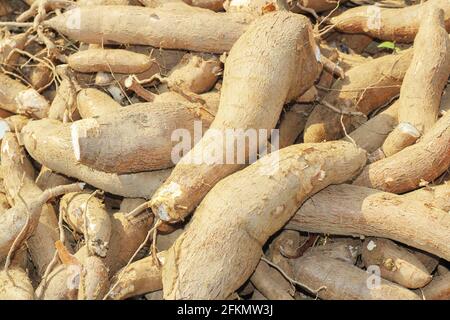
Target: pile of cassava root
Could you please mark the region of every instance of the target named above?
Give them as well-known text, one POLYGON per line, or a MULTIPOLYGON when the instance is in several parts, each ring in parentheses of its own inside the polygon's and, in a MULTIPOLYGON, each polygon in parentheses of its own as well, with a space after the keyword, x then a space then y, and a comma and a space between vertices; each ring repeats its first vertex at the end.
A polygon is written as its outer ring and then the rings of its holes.
POLYGON ((421 300, 450 299, 450 0, 0 0, 0 130, 1 148, 0 193, 0 299, 47 300, 199 299, 292 300, 317 299, 404 299, 421 300))

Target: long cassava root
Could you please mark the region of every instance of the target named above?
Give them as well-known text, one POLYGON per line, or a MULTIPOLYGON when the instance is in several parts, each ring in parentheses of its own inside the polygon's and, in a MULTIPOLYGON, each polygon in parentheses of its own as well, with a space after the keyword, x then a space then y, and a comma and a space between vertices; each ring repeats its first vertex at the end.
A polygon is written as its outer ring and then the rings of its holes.
MULTIPOLYGON (((305 18, 282 12, 278 12, 258 19, 236 43, 227 58, 219 108, 211 127, 191 151, 182 158, 163 185, 158 190, 151 200, 152 210, 164 221, 177 221, 187 216, 219 180, 240 169, 243 165, 232 159, 230 164, 223 164, 227 152, 225 144, 218 145, 217 132, 224 138, 226 129, 255 130, 270 130, 274 128, 284 103, 288 102, 301 94, 311 87, 313 80, 318 72, 318 64, 310 24, 305 18), (214 150, 221 150, 210 166, 204 160, 197 165, 198 160, 210 154, 214 157, 214 150), (279 51, 269 49, 274 45, 285 48, 279 51), (273 31, 268 34, 265 29, 270 25, 273 31), (257 77, 262 74, 266 78, 263 82, 257 77), (258 39, 258 46, 249 45, 258 39), (284 75, 280 78, 272 76, 279 73, 284 75), (255 96, 249 92, 259 92, 255 96), (264 63, 260 58, 264 55, 264 63), (241 96, 235 92, 242 92, 241 96)), ((244 138, 245 133, 239 133, 226 143, 234 150, 237 139, 244 138)), ((246 144, 245 149, 249 151, 248 157, 252 157, 256 154, 246 144)))

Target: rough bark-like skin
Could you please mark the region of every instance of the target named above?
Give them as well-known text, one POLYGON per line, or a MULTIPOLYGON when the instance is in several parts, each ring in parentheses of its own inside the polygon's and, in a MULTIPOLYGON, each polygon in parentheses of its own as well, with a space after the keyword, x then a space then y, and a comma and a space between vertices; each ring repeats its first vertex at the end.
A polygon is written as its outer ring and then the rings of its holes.
MULTIPOLYGON (((129 219, 124 216, 124 213, 118 212, 113 215, 111 220, 112 224, 112 233, 108 251, 106 257, 104 258, 104 262, 109 271, 110 276, 114 275, 118 270, 124 267, 144 240, 153 222, 153 216, 146 214, 142 214, 138 217, 129 219)), ((80 262, 84 264, 88 255, 85 245, 74 255, 80 262)))
POLYGON ((47 277, 45 282, 42 282, 36 290, 36 295, 42 300, 76 300, 77 298, 82 266, 78 265, 74 265, 60 264, 53 269, 47 277))
POLYGON ((24 47, 29 36, 25 33, 20 33, 22 34, 13 35, 9 37, 5 37, 0 40, 0 63, 5 64, 5 68, 9 69, 8 68, 7 64, 14 65, 17 61, 20 56, 20 54, 16 52, 10 56, 10 53, 15 49, 22 50, 24 47), (6 60, 9 56, 9 58, 6 62, 6 60))
POLYGON ((404 287, 412 289, 421 288, 428 284, 432 278, 425 267, 414 255, 404 248, 399 246, 392 241, 387 239, 367 238, 363 244, 362 259, 366 268, 376 265, 376 266, 380 267, 381 276, 385 279, 399 284, 404 287))
MULTIPOLYGON (((437 120, 442 93, 445 86, 450 75, 450 39, 447 32, 444 28, 443 13, 440 9, 433 7, 423 9, 420 28, 414 41, 414 56, 409 69, 406 73, 404 79, 400 93, 400 104, 398 118, 400 123, 403 122, 409 123, 417 129, 422 134, 428 132, 437 120)), ((449 18, 450 21, 450 1, 447 1, 448 4, 449 18)))
POLYGON ((423 289, 423 294, 426 300, 450 300, 450 273, 446 273, 446 274, 435 277, 430 284, 423 289))
MULTIPOLYGON (((276 12, 264 16, 256 21, 236 43, 227 58, 221 94, 219 109, 210 129, 191 151, 183 157, 165 183, 156 193, 151 201, 152 211, 165 221, 177 221, 187 216, 200 202, 207 193, 218 181, 243 167, 236 159, 230 164, 224 164, 226 159, 220 159, 221 155, 227 155, 234 151, 234 156, 249 149, 248 142, 244 148, 237 150, 236 143, 245 138, 245 131, 266 129, 268 133, 275 127, 283 106, 287 102, 297 97, 311 87, 319 71, 310 24, 306 18, 292 13, 276 12), (227 139, 226 143, 219 143, 217 133, 225 139, 227 129, 235 129, 243 131, 227 139), (214 158, 211 165, 204 161, 205 157, 214 158)), ((245 152, 248 157, 255 156, 249 152, 245 152)))
MULTIPOLYGON (((324 98, 325 101, 337 108, 349 111, 357 111, 367 115, 372 111, 386 103, 400 92, 400 86, 413 57, 413 50, 409 49, 397 55, 390 55, 375 59, 355 67, 346 72, 346 77, 335 82, 329 92, 324 98)), ((304 136, 304 142, 320 142, 325 140, 329 141, 341 138, 344 134, 340 120, 341 114, 326 107, 318 104, 311 114, 306 125, 304 136)), ((342 120, 347 132, 350 132, 358 127, 361 119, 357 117, 348 115, 343 115, 342 120)))
POLYGON ((282 230, 279 235, 275 237, 273 241, 270 243, 268 251, 266 254, 268 259, 274 263, 282 269, 287 275, 291 277, 293 276, 292 267, 290 263, 290 259, 285 257, 282 253, 295 253, 299 246, 305 243, 309 238, 301 235, 298 231, 292 230, 282 230))
POLYGON ((54 120, 45 119, 31 122, 22 130, 24 143, 28 152, 35 160, 56 172, 78 179, 107 192, 118 195, 129 197, 138 197, 147 198, 157 189, 170 173, 170 170, 164 170, 122 175, 112 174, 99 171, 90 168, 77 162, 74 155, 70 135, 70 124, 63 124, 54 120))
POLYGON ((386 138, 381 148, 382 151, 385 156, 388 157, 394 154, 415 143, 420 136, 420 132, 413 126, 407 122, 400 122, 394 129, 386 138))
POLYGON ((106 256, 112 231, 110 216, 101 200, 85 192, 86 193, 74 193, 66 194, 60 201, 60 208, 59 212, 64 215, 65 221, 72 227, 74 231, 84 234, 88 241, 87 245, 91 253, 102 257, 106 256), (86 215, 87 229, 85 226, 85 217, 86 215), (87 230, 87 236, 85 233, 87 230))
POLYGON ((6 271, 4 270, 0 270, 0 300, 34 300, 34 290, 30 280, 27 273, 23 269, 17 268, 11 268, 6 271))
POLYGON ((222 69, 221 62, 215 57, 203 57, 200 55, 186 54, 181 60, 170 72, 168 76, 165 80, 170 88, 178 88, 186 92, 191 92, 199 94, 204 93, 210 90, 218 80, 218 76, 222 73, 222 69))
POLYGON ((445 211, 450 211, 450 182, 446 182, 441 185, 433 186, 428 186, 402 195, 409 199, 417 200, 423 202, 427 203, 435 207, 445 211))
POLYGON ((99 258, 94 256, 90 256, 85 260, 80 276, 80 284, 78 292, 78 300, 102 300, 105 295, 108 291, 110 286, 108 271, 103 261, 99 258))
POLYGON ((422 20, 421 14, 429 7, 436 6, 443 9, 445 13, 445 23, 447 31, 450 31, 450 2, 447 0, 430 0, 423 4, 398 9, 390 8, 382 8, 374 6, 362 6, 348 10, 336 17, 331 18, 330 22, 335 25, 336 30, 348 33, 363 33, 379 39, 400 42, 412 42, 418 32, 420 24, 422 20))
POLYGON ((8 126, 11 132, 20 133, 22 129, 31 119, 23 115, 12 115, 8 117, 1 120, 4 121, 8 124, 8 126))
POLYGON ((77 107, 76 102, 76 93, 75 88, 72 83, 70 79, 63 79, 57 91, 56 95, 51 104, 49 110, 48 114, 48 118, 63 121, 65 117, 69 120, 78 120, 79 116, 76 112, 77 107))
MULTIPOLYGON (((152 255, 132 263, 127 267, 118 271, 111 281, 111 285, 115 285, 118 280, 118 283, 114 290, 110 293, 109 297, 114 300, 123 300, 131 297, 140 295, 160 290, 162 290, 161 267, 155 264, 155 261, 152 255)), ((158 254, 158 258, 163 260, 162 254, 158 254)))
POLYGON ((446 211, 431 207, 425 203, 377 190, 351 185, 341 185, 339 186, 331 186, 314 196, 303 204, 289 223, 288 227, 302 231, 356 236, 361 235, 388 238, 434 254, 450 261, 450 248, 448 244, 450 240, 450 217, 446 211))
POLYGON ((313 105, 309 104, 308 105, 296 104, 287 111, 283 112, 283 113, 280 119, 279 130, 279 148, 283 148, 288 146, 294 143, 296 139, 302 132, 306 124, 307 119, 309 115, 313 109, 313 105))
MULTIPOLYGON (((371 153, 380 148, 388 135, 395 128, 398 123, 398 110, 399 104, 397 100, 392 105, 382 112, 373 117, 351 132, 349 135, 358 146, 364 149, 369 153, 371 153)), ((348 141, 352 141, 348 137, 344 137, 343 140, 348 141)))
POLYGON ((415 144, 404 149, 388 158, 377 161, 367 166, 354 182, 354 184, 378 189, 389 192, 397 193, 401 193, 417 189, 422 181, 430 182, 439 176, 449 168, 450 164, 450 112, 448 112, 436 123, 430 131, 426 134, 415 144))
MULTIPOLYGON (((330 238, 332 239, 327 239, 326 244, 312 247, 307 251, 307 255, 309 253, 324 255, 328 257, 346 262, 350 264, 355 265, 359 256, 361 255, 362 244, 360 240, 349 238, 330 238)), ((292 262, 293 260, 289 260, 292 262)))
POLYGON ((64 185, 74 183, 75 181, 64 176, 60 174, 58 174, 49 169, 44 166, 42 166, 40 171, 35 181, 37 186, 43 190, 53 188, 60 185, 64 185))
MULTIPOLYGON (((71 126, 72 143, 76 159, 81 163, 100 171, 122 174, 127 173, 165 169, 174 166, 172 151, 179 142, 172 139, 175 130, 183 130, 194 138, 194 129, 198 121, 197 130, 201 128, 203 132, 209 127, 211 122, 201 116, 201 109, 190 103, 168 102, 170 103, 147 103, 131 105, 113 113, 95 118, 74 122, 71 126)), ((192 138, 189 144, 195 143, 192 138)))
POLYGON ((352 265, 320 254, 308 254, 292 262, 295 264, 295 273, 294 278, 314 290, 324 287, 317 292, 318 297, 325 300, 420 300, 419 296, 413 292, 389 281, 381 279, 379 286, 370 287, 371 282, 370 279, 371 274, 352 265))
POLYGON ((80 51, 69 56, 68 61, 69 66, 76 71, 86 73, 101 72, 124 73, 128 73, 132 74, 137 73, 141 73, 147 70, 152 66, 153 62, 150 57, 142 54, 120 49, 100 49, 91 49, 80 51))
POLYGON ((78 111, 82 119, 89 118, 104 115, 110 114, 120 109, 122 106, 107 94, 97 89, 93 88, 87 88, 80 91, 77 96, 77 103, 78 111))
MULTIPOLYGON (((35 200, 43 191, 34 183, 35 175, 34 168, 25 153, 23 148, 20 147, 14 134, 8 132, 2 140, 1 157, 1 168, 4 173, 3 182, 10 205, 15 207, 9 210, 1 217, 7 219, 6 214, 11 214, 12 224, 1 225, 0 228, 4 228, 3 235, 14 239, 20 231, 27 216, 27 211, 17 194, 20 189, 20 195, 23 199, 28 207, 32 207, 35 200)), ((38 213, 38 221, 34 231, 28 234, 29 238, 27 242, 33 262, 37 270, 38 275, 42 275, 46 267, 54 255, 54 243, 58 238, 56 213, 50 204, 45 204, 38 213)), ((9 244, 6 249, 9 250, 10 246, 9 244)))
POLYGON ((83 7, 70 10, 61 15, 44 22, 46 26, 52 27, 72 39, 88 43, 107 44, 132 44, 147 45, 167 49, 180 49, 204 52, 222 53, 230 50, 235 41, 239 38, 248 26, 248 20, 246 15, 232 15, 217 13, 204 9, 193 10, 187 13, 183 11, 147 8, 131 6, 112 6, 108 7, 102 6, 97 7, 83 7))
POLYGON ((13 113, 23 114, 37 118, 42 118, 47 116, 49 105, 46 99, 35 90, 27 87, 18 81, 10 78, 6 75, 0 72, 0 108, 4 109, 13 113))
POLYGON ((255 288, 259 291, 266 297, 270 300, 294 300, 290 292, 292 292, 292 287, 290 283, 275 269, 270 266, 264 261, 260 261, 253 274, 250 279, 255 288))
POLYGON ((244 283, 253 272, 261 257, 262 247, 269 237, 283 226, 307 197, 332 183, 342 183, 352 178, 366 161, 365 152, 346 142, 334 142, 321 144, 301 144, 288 147, 264 157, 248 167, 222 180, 210 191, 197 209, 188 228, 168 251, 163 269, 164 295, 166 299, 223 299, 228 297, 244 283))

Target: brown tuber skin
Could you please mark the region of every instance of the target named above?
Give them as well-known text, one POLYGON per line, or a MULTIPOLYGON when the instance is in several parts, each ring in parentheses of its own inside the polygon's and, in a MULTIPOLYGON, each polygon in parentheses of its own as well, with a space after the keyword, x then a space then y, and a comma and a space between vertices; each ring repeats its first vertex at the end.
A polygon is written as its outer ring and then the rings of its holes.
POLYGON ((0 300, 34 300, 34 290, 30 280, 27 273, 23 269, 19 268, 13 268, 6 270, 0 270, 0 300))
MULTIPOLYGON (((427 133, 437 121, 442 93, 450 75, 450 39, 447 32, 444 28, 443 11, 437 8, 431 7, 424 8, 421 17, 422 22, 414 42, 414 56, 409 69, 406 73, 404 79, 400 93, 400 104, 398 112, 398 118, 400 123, 408 123, 422 134, 427 133)), ((400 136, 401 134, 395 130, 390 134, 400 136)), ((450 3, 448 6, 450 20, 450 3)))
POLYGON ((63 196, 60 202, 60 214, 63 214, 65 220, 74 231, 84 234, 85 239, 87 242, 87 246, 90 252, 101 257, 105 257, 108 249, 111 235, 111 223, 110 216, 101 200, 89 193, 70 193, 63 196), (85 224, 87 221, 87 227, 85 224))
POLYGON ((422 13, 430 7, 436 6, 444 10, 444 18, 447 31, 450 31, 450 3, 446 0, 430 0, 425 3, 398 9, 396 8, 382 8, 375 6, 360 6, 346 11, 338 16, 331 18, 330 22, 334 25, 337 31, 348 33, 363 33, 382 40, 386 40, 398 42, 412 42, 418 32, 420 24, 422 20, 422 13))
POLYGON ((78 72, 86 73, 101 72, 124 73, 141 73, 147 70, 152 66, 153 62, 150 57, 142 54, 120 49, 90 49, 86 50, 80 51, 68 57, 68 63, 71 68, 78 72))
POLYGON ((420 136, 420 132, 413 126, 407 122, 400 122, 386 138, 381 148, 384 156, 388 157, 394 154, 415 143, 420 136))
MULTIPOLYGON (((14 227, 6 225, 1 227, 9 228, 5 233, 7 236, 15 227, 20 228, 20 221, 27 217, 27 210, 23 207, 25 203, 30 209, 34 202, 40 195, 42 191, 34 181, 35 177, 35 172, 31 163, 25 153, 24 149, 20 147, 15 135, 11 133, 7 133, 2 140, 1 159, 1 167, 4 174, 3 184, 5 188, 5 192, 11 206, 16 213, 11 216, 12 219, 17 214, 18 224, 14 222, 14 227), (22 205, 22 209, 17 209, 22 205)), ((55 212, 51 204, 44 204, 38 215, 38 221, 34 231, 27 234, 30 236, 27 243, 33 262, 37 270, 37 274, 41 276, 54 255, 54 243, 58 237, 57 228, 57 220, 55 212)), ((10 215, 10 211, 4 213, 10 215)), ((6 219, 5 215, 1 216, 6 219)), ((8 235, 14 236, 12 233, 8 235)), ((16 249, 20 248, 17 245, 16 249)))
POLYGON ((394 193, 401 193, 417 189, 423 181, 431 181, 437 178, 450 167, 450 112, 448 112, 436 123, 430 131, 426 134, 415 144, 404 149, 388 158, 377 161, 367 166, 354 182, 355 185, 364 186, 394 193))
POLYGON ((382 146, 386 138, 389 134, 398 124, 398 112, 399 102, 397 100, 385 110, 373 117, 348 134, 350 138, 344 136, 343 140, 351 142, 353 141, 361 148, 365 149, 369 154, 375 151, 382 146))
POLYGON ((43 118, 47 116, 49 107, 49 102, 35 90, 27 87, 18 81, 13 79, 2 73, 0 73, 0 108, 4 109, 13 113, 22 114, 38 118, 43 118))
POLYGON ((63 174, 67 176, 76 178, 100 189, 110 193, 127 197, 137 197, 148 198, 162 183, 170 173, 170 170, 163 170, 121 175, 107 173, 98 171, 78 163, 74 155, 70 135, 70 124, 62 124, 58 121, 47 119, 36 121, 32 121, 22 130, 24 145, 30 155, 41 164, 55 171, 63 174))
MULTIPOLYGON (((236 143, 245 138, 245 133, 239 132, 226 142, 218 145, 217 131, 224 137, 226 129, 253 130, 265 129, 269 132, 275 127, 284 104, 294 99, 310 88, 319 71, 318 61, 314 52, 315 46, 309 21, 303 16, 282 12, 276 12, 264 16, 256 21, 236 43, 227 58, 224 74, 219 110, 210 128, 190 152, 185 155, 173 170, 171 175, 153 196, 150 204, 153 212, 162 220, 171 222, 178 221, 189 215, 213 186, 223 178, 245 166, 233 158, 232 164, 224 164, 223 155, 231 153, 230 148, 234 151, 233 156, 245 150, 237 150, 236 143), (204 156, 215 153, 217 155, 212 164, 205 163, 204 156), (196 159, 202 159, 201 164, 191 164, 196 159), (270 25, 272 32, 266 33, 270 25), (277 46, 277 50, 273 50, 271 46, 277 46), (258 45, 254 45, 257 38, 258 45)), ((245 146, 247 159, 255 155, 246 142, 245 146)))
POLYGON ((111 6, 107 8, 94 6, 77 8, 66 12, 49 20, 44 21, 44 25, 54 29, 74 40, 96 44, 115 44, 120 43, 127 44, 148 45, 159 48, 168 49, 180 49, 204 52, 221 53, 228 51, 248 26, 249 20, 246 15, 234 15, 215 13, 209 10, 197 8, 188 14, 182 11, 154 8, 145 8, 134 6, 111 6), (73 28, 68 21, 75 21, 81 21, 80 27, 73 28))
POLYGON ((348 263, 319 254, 308 254, 293 261, 295 273, 294 279, 314 290, 318 297, 325 300, 420 300, 419 296, 413 292, 400 286, 383 279, 381 279, 379 286, 370 287, 371 281, 370 274, 348 263))
MULTIPOLYGON (((347 71, 345 79, 339 79, 334 83, 330 92, 324 97, 324 101, 340 110, 356 112, 360 112, 365 115, 387 103, 400 92, 400 86, 413 57, 413 50, 409 49, 397 55, 390 55, 375 59, 357 66, 347 71)), ((304 134, 304 142, 317 142, 335 140, 342 137, 344 133, 340 120, 341 114, 322 105, 317 105, 308 119, 304 134)), ((342 115, 342 120, 347 132, 350 132, 360 125, 361 118, 353 115, 342 115)))
MULTIPOLYGON (((154 257, 149 256, 134 262, 124 269, 119 270, 116 275, 112 278, 111 283, 115 287, 109 295, 109 298, 116 300, 123 300, 132 297, 160 290, 162 289, 161 266, 156 265, 154 257)), ((164 263, 164 252, 159 252, 158 257, 161 263, 164 263)))
POLYGON ((200 55, 186 54, 181 60, 170 72, 166 78, 162 79, 167 84, 170 89, 177 89, 188 93, 190 92, 198 94, 204 93, 210 90, 218 80, 218 77, 222 72, 221 62, 215 57, 203 57, 200 55))
POLYGON ((85 261, 80 274, 80 282, 78 292, 78 300, 102 300, 105 295, 108 291, 110 285, 108 271, 103 261, 99 258, 94 256, 89 256, 85 261))
POLYGON ((343 184, 329 187, 314 196, 305 202, 288 224, 287 228, 302 231, 340 235, 348 235, 355 236, 360 235, 387 238, 400 242, 436 255, 450 261, 449 237, 450 217, 447 212, 431 206, 426 203, 406 198, 401 196, 359 186, 343 184))
POLYGON ((101 171, 122 174, 136 172, 166 169, 174 166, 172 153, 177 142, 172 139, 174 131, 180 129, 189 132, 190 136, 194 137, 195 122, 198 122, 203 131, 209 127, 210 121, 201 116, 201 109, 196 107, 189 103, 168 102, 166 103, 149 103, 137 104, 123 108, 116 112, 90 119, 85 119, 75 122, 71 126, 71 132, 74 155, 77 161, 90 167, 101 171), (133 138, 130 142, 130 133, 133 138))
POLYGON ((78 111, 82 119, 96 117, 113 113, 121 109, 121 105, 112 98, 107 94, 97 89, 89 88, 80 90, 76 98, 77 103, 78 111))
POLYGON ((295 211, 307 197, 330 184, 344 182, 352 178, 360 169, 366 161, 365 152, 346 142, 332 142, 320 144, 306 144, 294 145, 270 154, 244 169, 220 181, 207 195, 197 209, 188 228, 168 251, 163 268, 164 299, 226 299, 248 279, 256 267, 262 254, 262 245, 291 218, 295 211), (226 239, 226 241, 212 241, 212 239, 226 239))
POLYGON ((384 279, 397 283, 404 287, 412 289, 421 288, 428 284, 432 278, 425 267, 414 255, 404 248, 397 245, 392 241, 387 239, 367 238, 363 244, 362 259, 366 267, 366 268, 375 265, 380 267, 381 275, 384 279))
POLYGON ((264 261, 260 261, 253 274, 250 279, 255 288, 270 300, 295 300, 292 296, 292 287, 290 283, 275 269, 270 266, 264 261))
POLYGON ((434 278, 429 285, 422 289, 423 295, 426 300, 450 300, 450 273, 445 273, 447 274, 440 275, 434 278))

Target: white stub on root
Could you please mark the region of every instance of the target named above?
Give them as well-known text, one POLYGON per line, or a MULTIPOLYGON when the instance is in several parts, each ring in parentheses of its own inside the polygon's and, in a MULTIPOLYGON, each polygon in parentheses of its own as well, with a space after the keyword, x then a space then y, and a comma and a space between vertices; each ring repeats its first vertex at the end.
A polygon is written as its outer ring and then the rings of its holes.
POLYGON ((83 120, 79 122, 74 122, 71 126, 71 138, 73 150, 75 157, 77 161, 80 161, 81 157, 81 149, 80 144, 79 142, 81 138, 85 138, 87 136, 88 130, 96 128, 98 128, 98 124, 96 120, 92 118, 88 118, 83 120))
POLYGON ((405 122, 403 122, 398 125, 398 127, 399 131, 408 135, 415 138, 419 138, 421 134, 420 133, 412 124, 405 122))
POLYGON ((38 116, 36 117, 42 118, 46 117, 49 108, 49 104, 47 100, 34 89, 31 88, 20 92, 15 98, 18 108, 17 112, 22 114, 33 115, 38 116))
POLYGON ((3 139, 4 136, 6 132, 10 132, 11 131, 9 126, 7 122, 5 120, 1 119, 0 122, 0 140, 3 139))
POLYGON ((370 240, 368 244, 367 245, 367 249, 368 251, 372 251, 376 246, 375 242, 371 240, 370 240))

